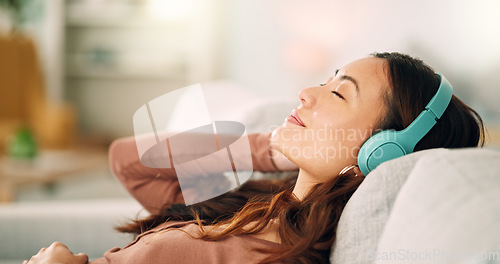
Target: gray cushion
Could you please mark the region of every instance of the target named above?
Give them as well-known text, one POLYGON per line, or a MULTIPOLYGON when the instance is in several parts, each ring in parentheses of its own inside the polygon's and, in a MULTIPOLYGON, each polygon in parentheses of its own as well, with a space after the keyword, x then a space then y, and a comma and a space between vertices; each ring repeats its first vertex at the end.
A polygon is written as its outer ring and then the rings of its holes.
POLYGON ((383 163, 370 173, 356 191, 348 202, 341 216, 337 229, 337 235, 336 240, 332 248, 331 263, 371 263, 372 261, 367 258, 367 254, 376 250, 378 242, 390 213, 395 199, 401 187, 406 180, 417 160, 424 155, 431 153, 445 153, 449 150, 441 149, 433 149, 413 153, 409 155, 383 163))
POLYGON ((113 247, 126 245, 133 239, 132 235, 118 232, 112 228, 117 225, 125 224, 128 220, 147 215, 138 202, 130 198, 122 199, 71 200, 65 201, 30 202, 0 205, 0 263, 7 263, 11 261, 19 263, 37 253, 42 247, 46 247, 56 240, 65 244, 75 253, 84 252, 92 259, 103 256, 104 252, 113 247))
POLYGON ((498 166, 500 160, 500 152, 486 149, 463 149, 444 152, 436 152, 421 158, 415 166, 407 181, 403 186, 394 204, 392 212, 379 243, 379 247, 375 253, 371 255, 380 263, 498 263, 500 256, 500 170, 498 166), (496 253, 490 256, 491 260, 485 259, 481 260, 481 253, 488 252, 496 253))

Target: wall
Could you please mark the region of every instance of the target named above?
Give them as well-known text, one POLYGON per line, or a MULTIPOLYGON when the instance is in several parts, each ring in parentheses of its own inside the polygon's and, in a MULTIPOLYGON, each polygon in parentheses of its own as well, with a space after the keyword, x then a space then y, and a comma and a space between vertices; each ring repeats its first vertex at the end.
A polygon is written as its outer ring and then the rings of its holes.
POLYGON ((419 57, 439 71, 443 72, 454 85, 457 95, 480 111, 487 121, 496 122, 500 117, 500 108, 496 102, 500 97, 500 76, 494 73, 500 71, 500 32, 497 27, 500 23, 500 1, 450 1, 406 1, 392 0, 370 1, 339 1, 317 0, 310 1, 286 0, 266 1, 262 0, 244 1, 228 1, 227 32, 226 75, 263 94, 277 96, 295 96, 301 88, 323 82, 337 68, 355 59, 366 56, 375 51, 399 51, 419 57))
POLYGON ((500 38, 500 32, 497 28, 500 23, 500 2, 492 0, 478 1, 467 0, 461 1, 446 0, 442 1, 400 1, 396 0, 362 1, 300 0, 250 1, 214 0, 206 1, 202 13, 211 21, 202 32, 212 43, 194 43, 194 45, 213 45, 211 54, 192 54, 193 63, 212 60, 213 74, 204 79, 191 78, 191 82, 165 82, 161 80, 148 80, 124 81, 122 85, 94 85, 90 87, 79 82, 65 86, 65 98, 75 103, 80 111, 82 131, 112 137, 132 134, 132 116, 134 111, 145 102, 169 90, 180 88, 188 84, 211 79, 226 78, 235 80, 256 94, 268 97, 297 98, 298 91, 302 88, 324 82, 334 70, 357 58, 363 57, 374 51, 399 51, 419 57, 447 76, 454 85, 456 94, 479 111, 488 123, 500 123, 500 107, 497 102, 500 97, 500 38))

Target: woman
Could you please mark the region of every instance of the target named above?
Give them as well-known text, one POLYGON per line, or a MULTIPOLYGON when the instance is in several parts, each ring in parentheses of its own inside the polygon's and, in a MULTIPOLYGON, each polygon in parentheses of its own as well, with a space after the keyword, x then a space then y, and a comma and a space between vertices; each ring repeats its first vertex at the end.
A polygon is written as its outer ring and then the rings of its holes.
MULTIPOLYGON (((122 249, 114 248, 105 253, 104 257, 91 263, 237 263, 328 263, 338 221, 345 205, 364 177, 356 166, 358 150, 372 133, 381 130, 402 130, 414 120, 436 93, 441 80, 432 69, 419 60, 397 53, 377 53, 369 57, 352 62, 336 72, 326 83, 304 89, 299 94, 300 104, 273 134, 249 134, 254 169, 262 171, 292 170, 299 167, 298 175, 280 180, 249 181, 236 190, 205 202, 186 207, 173 169, 151 169, 140 164, 133 139, 122 139, 115 142, 111 148, 112 167, 115 174, 137 200, 153 214, 149 217, 118 228, 122 231, 139 234, 133 242, 122 249), (269 154, 269 150, 278 151, 288 159, 269 154)), ((482 120, 475 111, 454 96, 440 120, 415 146, 415 151, 437 147, 454 148, 482 146, 484 139, 482 120)), ((74 255, 63 244, 56 242, 33 257, 29 263, 55 258, 63 263, 86 263, 85 255, 74 255)))

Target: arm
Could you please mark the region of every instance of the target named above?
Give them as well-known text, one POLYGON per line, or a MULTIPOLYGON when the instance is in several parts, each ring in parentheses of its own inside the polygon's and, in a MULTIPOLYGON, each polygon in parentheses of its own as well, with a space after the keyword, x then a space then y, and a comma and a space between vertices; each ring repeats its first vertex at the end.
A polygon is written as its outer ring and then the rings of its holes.
POLYGON ((184 202, 174 169, 160 169, 145 167, 140 161, 134 136, 115 140, 111 145, 109 151, 109 156, 111 169, 114 174, 121 183, 136 200, 146 209, 151 213, 157 213, 164 203, 182 203, 184 202))
MULTIPOLYGON (((185 203, 176 176, 175 169, 158 169, 145 167, 140 161, 134 137, 129 137, 115 140, 110 148, 110 161, 112 170, 115 175, 130 193, 135 198, 151 213, 157 213, 162 206, 166 203, 185 203)), ((252 158, 253 169, 257 171, 268 172, 274 172, 278 170, 283 163, 289 162, 288 160, 280 159, 275 166, 271 158, 269 146, 269 134, 252 134, 248 135, 252 158)), ((195 171, 200 168, 193 168, 193 174, 200 173, 204 171, 195 171)), ((211 172, 217 172, 217 167, 213 167, 211 172)))

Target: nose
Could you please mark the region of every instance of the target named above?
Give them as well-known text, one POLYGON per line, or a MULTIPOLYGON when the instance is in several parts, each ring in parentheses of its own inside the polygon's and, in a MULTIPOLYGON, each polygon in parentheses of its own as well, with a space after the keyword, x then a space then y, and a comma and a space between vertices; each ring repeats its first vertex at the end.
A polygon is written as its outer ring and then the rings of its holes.
POLYGON ((308 107, 312 107, 316 102, 315 87, 308 87, 310 88, 305 88, 299 91, 299 98, 303 107, 308 108, 308 107))

